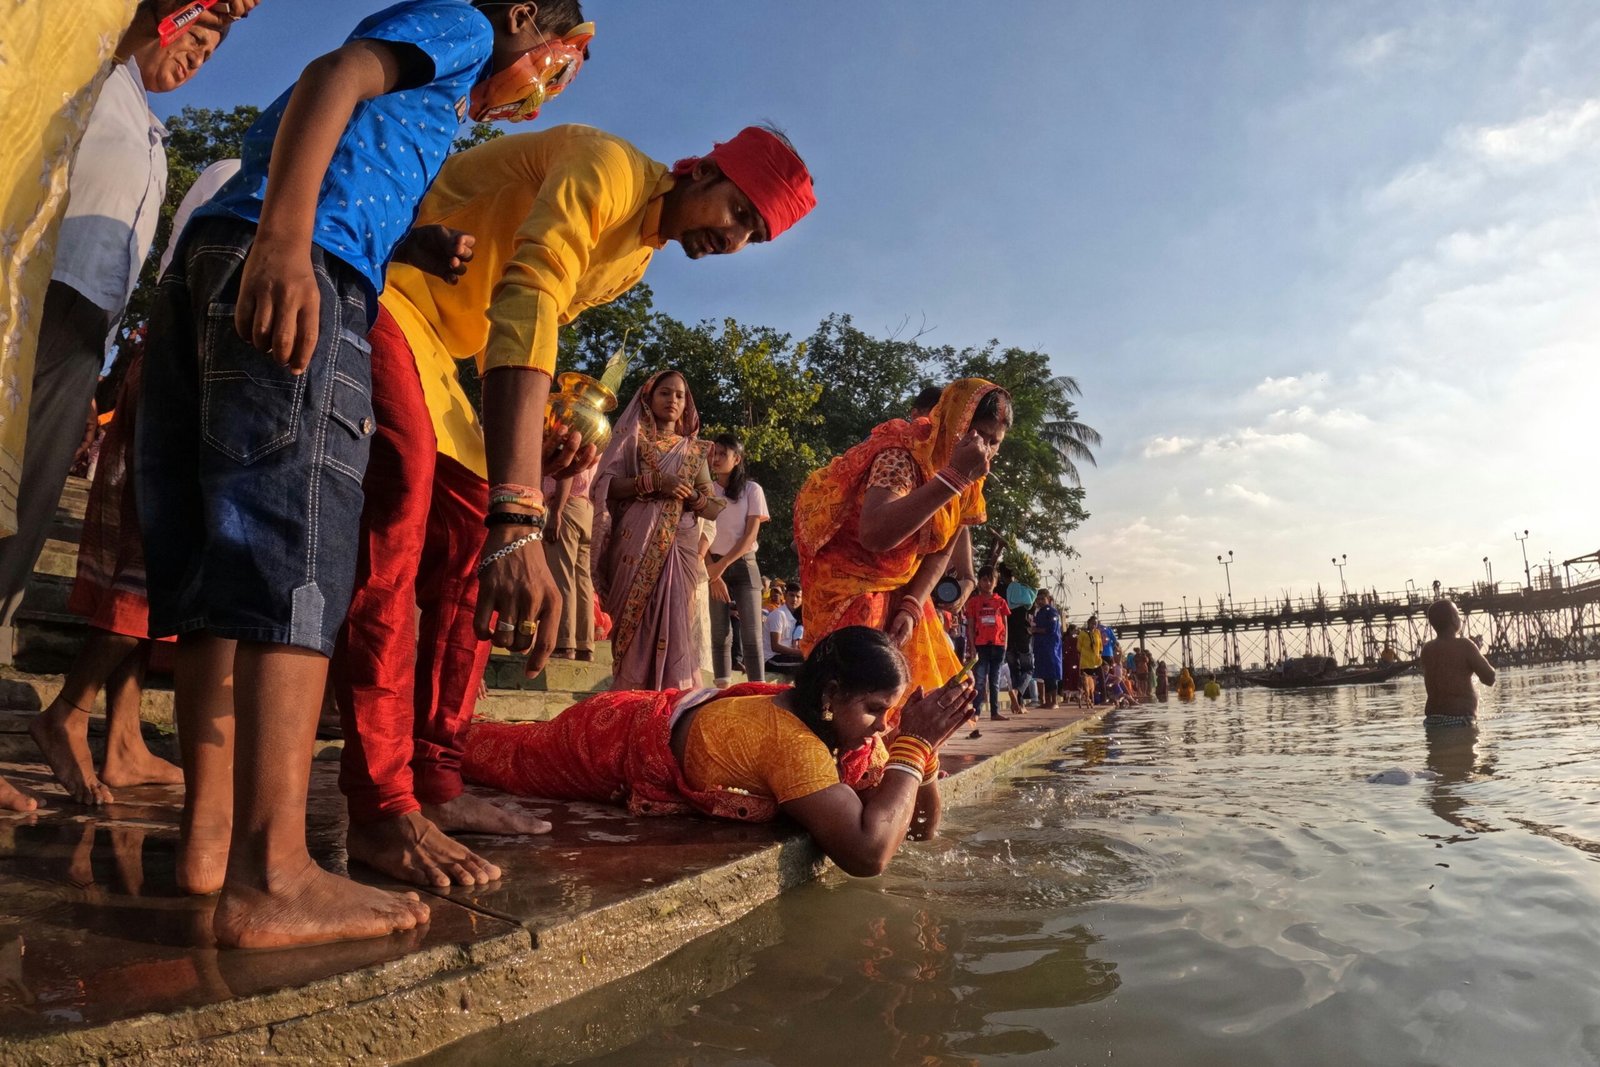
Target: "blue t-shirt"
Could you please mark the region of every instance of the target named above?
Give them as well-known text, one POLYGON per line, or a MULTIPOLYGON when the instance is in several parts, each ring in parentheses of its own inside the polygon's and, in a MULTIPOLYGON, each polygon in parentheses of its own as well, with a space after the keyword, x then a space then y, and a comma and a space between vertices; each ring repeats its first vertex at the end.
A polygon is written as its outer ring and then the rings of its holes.
MULTIPOLYGON (((432 78, 420 87, 380 95, 357 106, 333 156, 320 190, 313 242, 359 272, 370 286, 369 313, 376 316, 376 294, 382 289, 385 267, 394 249, 412 225, 419 203, 447 156, 472 88, 487 72, 495 37, 489 20, 465 0, 406 0, 362 20, 347 41, 370 39, 414 46, 432 61, 432 78)), ((270 153, 293 86, 260 115, 243 140, 242 169, 197 216, 228 215, 259 223, 266 188, 270 153)))
POLYGON ((1108 659, 1114 657, 1116 645, 1116 635, 1114 630, 1110 627, 1102 624, 1100 627, 1102 639, 1102 656, 1108 659))

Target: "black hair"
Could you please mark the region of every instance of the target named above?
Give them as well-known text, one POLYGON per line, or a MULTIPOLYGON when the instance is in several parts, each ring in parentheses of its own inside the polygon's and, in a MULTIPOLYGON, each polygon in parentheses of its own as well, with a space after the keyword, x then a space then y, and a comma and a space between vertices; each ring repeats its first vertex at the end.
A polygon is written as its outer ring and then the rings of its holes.
POLYGON ((986 565, 978 569, 977 576, 980 580, 986 577, 992 578, 996 576, 996 568, 990 565, 986 565))
POLYGON ((851 625, 835 631, 819 640, 800 668, 793 690, 793 709, 796 715, 833 750, 839 745, 833 722, 822 719, 828 687, 834 684, 836 696, 847 697, 877 692, 899 691, 909 680, 909 668, 903 655, 890 637, 878 628, 851 625))
MULTIPOLYGON (((563 36, 585 21, 580 0, 538 0, 534 19, 536 27, 546 35, 563 36)), ((473 6, 478 8, 491 7, 511 7, 523 0, 472 0, 473 6)))
POLYGON ((785 583, 785 589, 787 593, 798 593, 802 592, 802 587, 799 579, 791 579, 785 583))
POLYGON ((995 388, 984 395, 974 410, 972 421, 976 422, 981 420, 996 419, 1009 429, 1012 425, 1014 415, 1011 394, 1003 388, 995 388))
POLYGON ((927 385, 920 390, 909 406, 914 410, 930 411, 939 404, 943 391, 943 387, 938 385, 927 385))
POLYGON ((727 499, 734 501, 739 500, 749 479, 743 447, 738 437, 732 433, 720 433, 713 438, 713 443, 731 451, 736 455, 738 461, 728 475, 728 480, 724 492, 727 499))
POLYGON ((805 166, 804 160, 785 131, 771 122, 757 123, 757 127, 767 132, 776 138, 805 166))

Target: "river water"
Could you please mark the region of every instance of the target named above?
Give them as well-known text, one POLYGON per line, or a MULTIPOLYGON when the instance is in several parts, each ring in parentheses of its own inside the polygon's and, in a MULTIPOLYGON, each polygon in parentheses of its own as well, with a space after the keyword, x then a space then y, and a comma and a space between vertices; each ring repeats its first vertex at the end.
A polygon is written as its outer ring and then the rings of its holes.
POLYGON ((1298 1064, 1600 1065, 1600 665, 1508 670, 1484 697, 1478 729, 1426 732, 1420 724, 1423 690, 1416 677, 1367 688, 1294 692, 1235 690, 1212 702, 1154 704, 1115 713, 982 805, 953 812, 939 841, 905 847, 890 874, 872 881, 831 879, 789 894, 659 966, 654 984, 623 983, 446 1053, 452 1064, 579 1062, 597 1067, 867 1067, 879 1064, 1298 1064))

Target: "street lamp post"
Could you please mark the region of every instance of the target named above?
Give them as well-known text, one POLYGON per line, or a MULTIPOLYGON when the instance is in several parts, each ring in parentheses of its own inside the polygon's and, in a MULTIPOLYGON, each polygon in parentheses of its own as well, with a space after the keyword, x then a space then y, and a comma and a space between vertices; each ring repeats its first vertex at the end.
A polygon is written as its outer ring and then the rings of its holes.
POLYGON ((1095 613, 1097 617, 1100 613, 1100 595, 1099 590, 1100 586, 1105 580, 1103 574, 1099 579, 1089 574, 1086 578, 1094 588, 1095 613))
POLYGON ((1486 576, 1489 590, 1493 592, 1494 584, 1492 565, 1490 559, 1486 554, 1482 559, 1486 569, 1486 576))
POLYGON ((1331 561, 1338 569, 1340 575, 1341 585, 1341 601, 1348 596, 1344 575, 1344 569, 1348 562, 1348 558, 1347 554, 1341 554, 1340 556, 1331 558, 1331 561))
POLYGON ((1217 562, 1224 567, 1227 582, 1228 602, 1230 614, 1233 613, 1234 608, 1231 587, 1231 564, 1233 561, 1234 554, 1233 550, 1228 550, 1226 560, 1221 554, 1217 555, 1217 562))
POLYGON ((1519 542, 1524 561, 1525 581, 1525 589, 1532 590, 1531 570, 1526 548, 1526 542, 1529 536, 1529 530, 1525 529, 1519 536, 1514 531, 1513 538, 1519 542))

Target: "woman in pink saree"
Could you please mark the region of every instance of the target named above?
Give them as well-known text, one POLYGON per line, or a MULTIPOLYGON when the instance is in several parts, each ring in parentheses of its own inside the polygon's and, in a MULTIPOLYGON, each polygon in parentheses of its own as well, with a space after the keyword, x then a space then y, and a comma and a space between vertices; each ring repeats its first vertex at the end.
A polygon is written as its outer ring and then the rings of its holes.
POLYGON ((709 444, 698 439, 699 417, 684 375, 671 369, 654 374, 638 391, 619 417, 612 441, 601 460, 592 489, 596 517, 592 541, 594 583, 605 611, 613 618, 613 690, 657 690, 699 687, 701 655, 690 619, 696 585, 704 579, 699 557, 699 517, 714 518, 725 504, 713 496, 708 462, 709 444))

